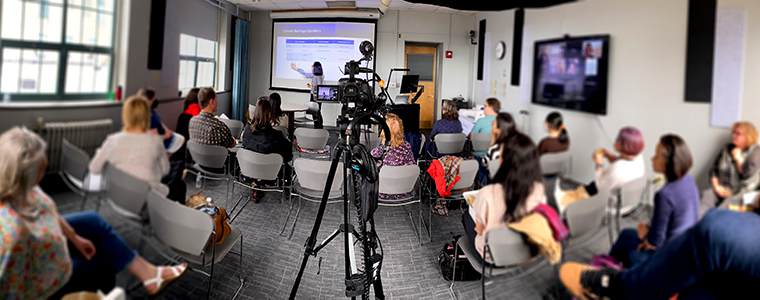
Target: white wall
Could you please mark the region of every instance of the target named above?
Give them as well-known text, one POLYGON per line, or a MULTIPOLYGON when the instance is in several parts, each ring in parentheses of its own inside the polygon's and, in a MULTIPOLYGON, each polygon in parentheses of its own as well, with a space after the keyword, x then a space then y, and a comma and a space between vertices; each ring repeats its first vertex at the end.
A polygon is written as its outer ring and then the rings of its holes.
MULTIPOLYGON (((470 77, 473 57, 478 47, 470 44, 468 32, 474 28, 474 15, 456 15, 436 13, 403 11, 389 11, 378 21, 376 47, 376 72, 385 80, 391 68, 404 68, 404 47, 407 42, 443 43, 443 50, 450 50, 454 52, 453 59, 442 59, 442 70, 441 91, 435 98, 439 103, 441 99, 456 97, 461 94, 466 97, 471 94, 472 81, 465 79, 470 77)), ((250 29, 249 92, 249 101, 254 102, 260 96, 269 95, 270 85, 272 23, 268 12, 253 12, 250 29)), ((336 117, 340 110, 340 105, 326 103, 323 107, 323 115, 326 125, 334 125, 336 117)), ((302 104, 308 101, 308 94, 304 93, 278 91, 285 102, 302 104)), ((400 85, 401 74, 394 74, 393 81, 400 85)), ((398 87, 389 91, 393 95, 398 94, 398 87)))
MULTIPOLYGON (((694 165, 690 173, 696 178, 700 187, 707 187, 707 171, 719 147, 730 140, 729 130, 709 127, 710 104, 684 103, 684 91, 687 16, 688 0, 661 1, 657 0, 588 0, 544 9, 526 10, 525 25, 531 27, 533 40, 539 40, 560 37, 564 34, 576 35, 611 34, 608 103, 608 115, 598 117, 606 132, 602 131, 594 115, 561 109, 571 140, 571 152, 574 158, 573 178, 584 182, 593 179, 591 152, 600 145, 611 150, 612 144, 604 135, 614 139, 620 127, 631 125, 640 129, 645 137, 646 146, 643 153, 647 163, 647 170, 651 173, 650 159, 660 136, 666 133, 676 133, 683 137, 690 146, 694 159, 694 165)), ((754 98, 760 88, 756 83, 760 80, 760 61, 755 53, 760 53, 760 1, 720 0, 718 6, 744 8, 748 10, 748 21, 742 118, 760 125, 760 117, 753 112, 760 111, 760 104, 754 98)), ((518 102, 518 88, 509 86, 505 97, 500 97, 503 109, 517 116, 516 112, 524 108, 530 112, 527 132, 536 142, 545 135, 542 121, 552 108, 518 102)), ((475 22, 486 18, 488 31, 492 33, 492 41, 503 40, 512 45, 513 10, 495 13, 478 13, 475 22)), ((498 81, 498 88, 504 82, 509 83, 509 75, 502 77, 503 70, 510 70, 512 48, 508 46, 507 58, 501 61, 492 59, 490 78, 498 81)), ((491 95, 481 93, 480 82, 474 79, 473 97, 480 102, 491 95)))

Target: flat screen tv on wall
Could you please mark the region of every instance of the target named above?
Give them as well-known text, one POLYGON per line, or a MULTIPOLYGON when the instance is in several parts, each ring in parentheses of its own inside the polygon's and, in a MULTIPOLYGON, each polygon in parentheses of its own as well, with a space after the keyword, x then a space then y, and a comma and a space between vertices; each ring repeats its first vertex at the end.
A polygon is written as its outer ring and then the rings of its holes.
POLYGON ((607 93, 609 49, 609 35, 599 35, 595 36, 572 37, 540 41, 536 41, 534 51, 534 66, 532 92, 532 103, 554 107, 576 110, 597 114, 605 115, 607 108, 607 93))

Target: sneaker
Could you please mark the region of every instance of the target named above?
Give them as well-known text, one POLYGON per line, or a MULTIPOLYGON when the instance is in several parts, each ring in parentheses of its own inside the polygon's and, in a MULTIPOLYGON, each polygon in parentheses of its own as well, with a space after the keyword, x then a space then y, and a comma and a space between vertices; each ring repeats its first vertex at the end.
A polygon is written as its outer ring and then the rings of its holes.
POLYGON ((620 275, 621 271, 610 268, 597 268, 584 264, 569 262, 562 265, 559 272, 560 279, 569 292, 578 298, 583 300, 594 299, 608 299, 612 300, 619 299, 624 299, 624 294, 622 290, 620 275))

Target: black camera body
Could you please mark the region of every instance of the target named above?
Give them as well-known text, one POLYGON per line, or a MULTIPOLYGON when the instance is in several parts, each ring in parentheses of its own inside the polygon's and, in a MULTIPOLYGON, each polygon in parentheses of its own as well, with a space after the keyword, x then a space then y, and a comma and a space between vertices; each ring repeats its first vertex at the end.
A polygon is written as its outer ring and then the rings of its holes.
POLYGON ((365 56, 357 61, 352 60, 345 64, 344 75, 349 76, 346 78, 341 78, 338 83, 338 99, 343 105, 343 110, 342 115, 351 118, 357 115, 376 112, 378 108, 382 107, 387 97, 383 92, 376 96, 372 81, 380 81, 379 76, 370 68, 361 67, 361 62, 366 61, 371 61, 374 48, 370 41, 365 41, 360 44, 359 50, 365 56), (361 74, 369 74, 370 80, 357 77, 361 74))

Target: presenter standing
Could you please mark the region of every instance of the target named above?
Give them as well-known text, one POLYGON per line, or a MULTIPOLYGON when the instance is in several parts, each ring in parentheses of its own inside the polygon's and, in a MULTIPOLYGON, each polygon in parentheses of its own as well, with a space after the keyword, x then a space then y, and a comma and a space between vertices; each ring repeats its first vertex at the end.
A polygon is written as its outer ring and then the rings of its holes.
MULTIPOLYGON (((314 101, 317 95, 318 86, 323 84, 324 79, 322 66, 319 61, 315 61, 311 67, 311 73, 307 73, 302 69, 298 68, 294 62, 291 62, 291 68, 301 74, 307 78, 311 78, 311 83, 306 84, 309 89, 311 89, 310 96, 310 101, 314 101)), ((321 103, 319 103, 319 118, 315 122, 315 128, 322 128, 321 103)))

